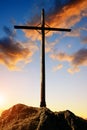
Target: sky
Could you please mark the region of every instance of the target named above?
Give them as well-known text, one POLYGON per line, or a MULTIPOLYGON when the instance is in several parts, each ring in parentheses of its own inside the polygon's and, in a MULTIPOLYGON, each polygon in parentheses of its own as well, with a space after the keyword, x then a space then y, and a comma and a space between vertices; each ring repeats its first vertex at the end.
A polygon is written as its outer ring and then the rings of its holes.
POLYGON ((18 30, 14 29, 14 25, 41 26, 41 11, 44 7, 45 13, 45 26, 60 28, 69 28, 73 30, 70 32, 54 32, 52 31, 46 32, 45 44, 46 78, 46 103, 48 108, 54 111, 62 111, 67 109, 80 116, 87 119, 87 78, 86 80, 87 74, 87 0, 28 0, 1 0, 0 3, 0 111, 7 109, 18 103, 20 103, 35 107, 39 107, 40 103, 41 69, 41 34, 35 30, 18 30))

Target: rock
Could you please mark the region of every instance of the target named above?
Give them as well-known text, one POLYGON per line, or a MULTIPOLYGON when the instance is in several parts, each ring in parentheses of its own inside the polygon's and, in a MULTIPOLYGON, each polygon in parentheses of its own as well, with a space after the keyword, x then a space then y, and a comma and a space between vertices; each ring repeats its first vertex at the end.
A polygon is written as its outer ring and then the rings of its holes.
POLYGON ((22 104, 19 104, 15 105, 9 109, 3 112, 0 118, 0 130, 87 130, 87 120, 85 120, 75 115, 71 112, 68 110, 61 112, 53 112, 47 108, 38 108, 27 106, 22 104))

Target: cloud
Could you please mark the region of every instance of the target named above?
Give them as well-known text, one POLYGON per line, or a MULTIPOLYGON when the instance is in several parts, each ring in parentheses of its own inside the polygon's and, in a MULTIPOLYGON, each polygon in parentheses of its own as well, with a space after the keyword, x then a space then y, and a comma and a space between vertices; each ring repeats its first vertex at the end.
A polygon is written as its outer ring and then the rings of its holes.
POLYGON ((82 25, 85 27, 77 27, 73 28, 71 32, 68 32, 64 33, 62 37, 67 37, 65 36, 70 37, 80 37, 81 41, 83 41, 85 44, 85 38, 87 38, 82 36, 83 31, 86 35, 87 31, 86 33, 87 29, 87 25, 82 25))
MULTIPOLYGON (((54 4, 53 5, 49 11, 47 13, 46 21, 49 26, 52 27, 70 28, 72 27, 79 22, 80 22, 80 20, 84 17, 86 17, 87 13, 86 15, 87 11, 87 0, 76 0, 68 1, 65 3, 60 0, 54 0, 54 4)), ((41 35, 34 30, 23 30, 25 34, 25 35, 27 38, 31 38, 33 41, 40 40, 41 40, 41 35)), ((31 21, 27 21, 26 24, 28 26, 32 25, 37 26, 42 26, 37 24, 41 23, 40 22, 40 16, 36 14, 37 15, 32 16, 32 17, 31 21)), ((72 29, 74 30, 70 33, 66 33, 65 36, 74 36, 79 37, 80 35, 80 30, 78 29, 72 29)), ((46 36, 48 37, 54 35, 52 34, 57 32, 52 32, 50 31, 46 36)))
POLYGON ((82 38, 82 42, 85 44, 87 44, 87 36, 82 38))
POLYGON ((61 52, 57 54, 51 54, 51 56, 50 56, 52 59, 64 62, 68 62, 71 66, 72 67, 68 69, 68 72, 71 73, 79 72, 80 70, 80 68, 78 67, 83 66, 87 66, 87 49, 84 48, 71 55, 69 55, 63 52, 61 52))
POLYGON ((0 64, 2 64, 8 67, 8 69, 13 70, 18 70, 22 67, 21 64, 18 68, 18 64, 21 62, 25 63, 24 64, 28 63, 32 60, 32 56, 36 50, 37 48, 34 44, 33 46, 31 42, 30 46, 28 43, 24 43, 17 41, 15 41, 13 36, 14 36, 12 32, 7 28, 5 27, 6 34, 7 33, 10 35, 1 39, 0 40, 0 64))
POLYGON ((68 43, 67 48, 71 48, 72 46, 73 45, 69 44, 68 43))
MULTIPOLYGON (((26 37, 32 40, 32 41, 41 40, 41 35, 39 34, 41 34, 40 30, 38 34, 38 31, 34 30, 31 30, 27 29, 29 30, 23 29, 22 31, 24 32, 25 36, 26 37)), ((26 26, 41 26, 39 25, 40 21, 39 22, 40 18, 37 14, 34 16, 35 17, 30 20, 32 21, 27 21, 25 25, 26 26)))
POLYGON ((14 31, 9 28, 6 26, 4 26, 3 29, 6 34, 7 35, 11 37, 14 37, 16 35, 16 31, 14 29, 14 31))
POLYGON ((63 66, 64 65, 60 64, 53 68, 53 71, 55 71, 59 70, 63 68, 63 66))
POLYGON ((81 33, 81 28, 75 28, 70 32, 68 32, 64 33, 63 37, 80 37, 81 33))
MULTIPOLYGON (((41 40, 42 36, 41 38, 40 32, 39 34, 36 30, 23 30, 23 31, 25 35, 25 37, 26 37, 32 40, 32 41, 41 40)), ((27 25, 28 27, 28 24, 27 25)))
POLYGON ((45 45, 46 43, 45 47, 45 51, 46 53, 53 52, 54 48, 55 45, 59 43, 59 39, 57 39, 52 42, 50 42, 46 40, 45 45))
MULTIPOLYGON (((57 27, 72 27, 73 26, 80 21, 83 16, 82 13, 83 15, 85 11, 86 13, 87 7, 87 1, 85 0, 84 1, 82 0, 78 1, 80 0, 75 1, 74 0, 70 1, 68 4, 64 5, 59 11, 59 8, 55 8, 54 6, 54 11, 51 13, 50 14, 48 21, 50 24, 50 25, 54 27, 54 26, 57 27)), ((57 1, 56 2, 57 4, 57 1)))
POLYGON ((55 60, 64 61, 66 61, 71 62, 73 58, 74 57, 70 56, 67 54, 63 52, 62 52, 55 54, 55 53, 50 55, 51 58, 55 60))
POLYGON ((71 67, 73 68, 69 68, 67 71, 72 74, 73 74, 80 71, 81 70, 77 67, 71 67))
POLYGON ((87 49, 85 48, 80 50, 74 54, 73 55, 72 65, 75 66, 73 65, 78 66, 83 66, 81 65, 86 66, 87 66, 87 49))

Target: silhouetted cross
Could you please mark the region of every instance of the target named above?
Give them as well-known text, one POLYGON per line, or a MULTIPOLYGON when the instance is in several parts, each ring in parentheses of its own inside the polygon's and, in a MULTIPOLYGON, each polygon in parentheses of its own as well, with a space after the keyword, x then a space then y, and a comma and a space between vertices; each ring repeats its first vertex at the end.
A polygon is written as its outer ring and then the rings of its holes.
POLYGON ((72 30, 70 29, 58 28, 54 28, 46 27, 45 24, 45 18, 44 9, 42 9, 41 18, 41 27, 35 26, 14 26, 15 29, 25 29, 36 30, 40 30, 42 33, 42 43, 41 48, 42 46, 41 59, 41 98, 40 107, 46 107, 45 94, 45 33, 46 29, 48 31, 66 31, 70 32, 72 30))

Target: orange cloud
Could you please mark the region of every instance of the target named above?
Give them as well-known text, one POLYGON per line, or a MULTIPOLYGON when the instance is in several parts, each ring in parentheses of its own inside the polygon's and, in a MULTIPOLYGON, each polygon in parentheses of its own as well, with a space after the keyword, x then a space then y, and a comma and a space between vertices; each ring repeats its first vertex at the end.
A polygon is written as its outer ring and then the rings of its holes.
POLYGON ((82 38, 82 42, 85 44, 87 44, 87 36, 82 38))
POLYGON ((78 66, 83 66, 81 65, 86 66, 87 66, 87 49, 82 49, 80 50, 74 54, 73 55, 72 65, 75 66, 73 65, 78 66))
POLYGON ((81 35, 81 31, 82 31, 86 32, 87 30, 87 29, 86 25, 82 25, 85 27, 74 28, 71 32, 68 32, 64 33, 63 37, 67 37, 65 36, 72 37, 80 37, 84 43, 83 38, 81 35))
POLYGON ((85 0, 79 0, 75 1, 70 3, 71 4, 66 5, 63 7, 62 8, 59 12, 59 9, 57 8, 55 8, 53 14, 50 13, 50 18, 49 16, 48 24, 49 22, 51 26, 56 27, 72 27, 73 26, 80 21, 83 16, 85 16, 87 9, 87 1, 85 0), (83 14, 85 15, 82 15, 83 14))
POLYGON ((60 64, 53 68, 53 71, 55 71, 59 70, 63 68, 63 66, 64 65, 60 64))
POLYGON ((33 45, 30 46, 25 43, 17 42, 11 37, 7 37, 7 38, 0 39, 0 64, 3 64, 9 68, 7 69, 14 70, 19 70, 21 68, 21 64, 18 68, 18 63, 23 62, 25 64, 31 61, 33 59, 31 58, 36 49, 37 48, 33 45))
POLYGON ((46 53, 51 52, 53 52, 54 46, 59 43, 59 39, 58 39, 53 42, 48 42, 47 39, 45 45, 46 43, 46 45, 45 49, 46 53))
POLYGON ((67 71, 72 74, 73 74, 80 71, 81 70, 77 67, 72 67, 74 68, 69 68, 67 71))
MULTIPOLYGON (((23 30, 23 31, 25 35, 25 37, 32 39, 32 41, 41 40, 41 36, 40 33, 39 33, 35 30, 23 30)), ((27 26, 28 26, 28 25, 27 24, 27 26)))
MULTIPOLYGON (((60 11, 58 7, 54 8, 54 10, 53 10, 48 13, 46 21, 49 26, 52 27, 70 28, 74 26, 77 23, 84 17, 87 16, 87 0, 78 0, 74 1, 69 1, 71 2, 67 4, 61 8, 60 7, 60 11)), ((41 40, 41 35, 35 31, 33 30, 23 30, 25 34, 25 35, 27 38, 31 38, 33 41, 37 40, 41 40)), ((40 22, 40 17, 36 16, 33 17, 35 18, 32 18, 31 22, 27 22, 26 25, 28 25, 41 26, 37 24, 41 23, 40 22)), ((80 32, 75 30, 70 34, 71 33, 66 33, 66 37, 67 35, 76 36, 74 35, 79 36, 80 36, 80 32)), ((45 36, 52 36, 53 33, 55 33, 55 32, 51 32, 51 31, 45 36)))
POLYGON ((69 55, 65 53, 51 54, 51 56, 50 56, 52 59, 64 62, 68 62, 71 66, 72 67, 68 69, 68 72, 71 73, 79 72, 80 71, 79 67, 82 66, 87 66, 87 49, 82 49, 80 50, 75 53, 71 55, 69 55))
POLYGON ((55 60, 64 61, 66 61, 71 62, 73 58, 73 56, 70 56, 65 53, 61 52, 57 54, 51 54, 50 57, 55 60))

